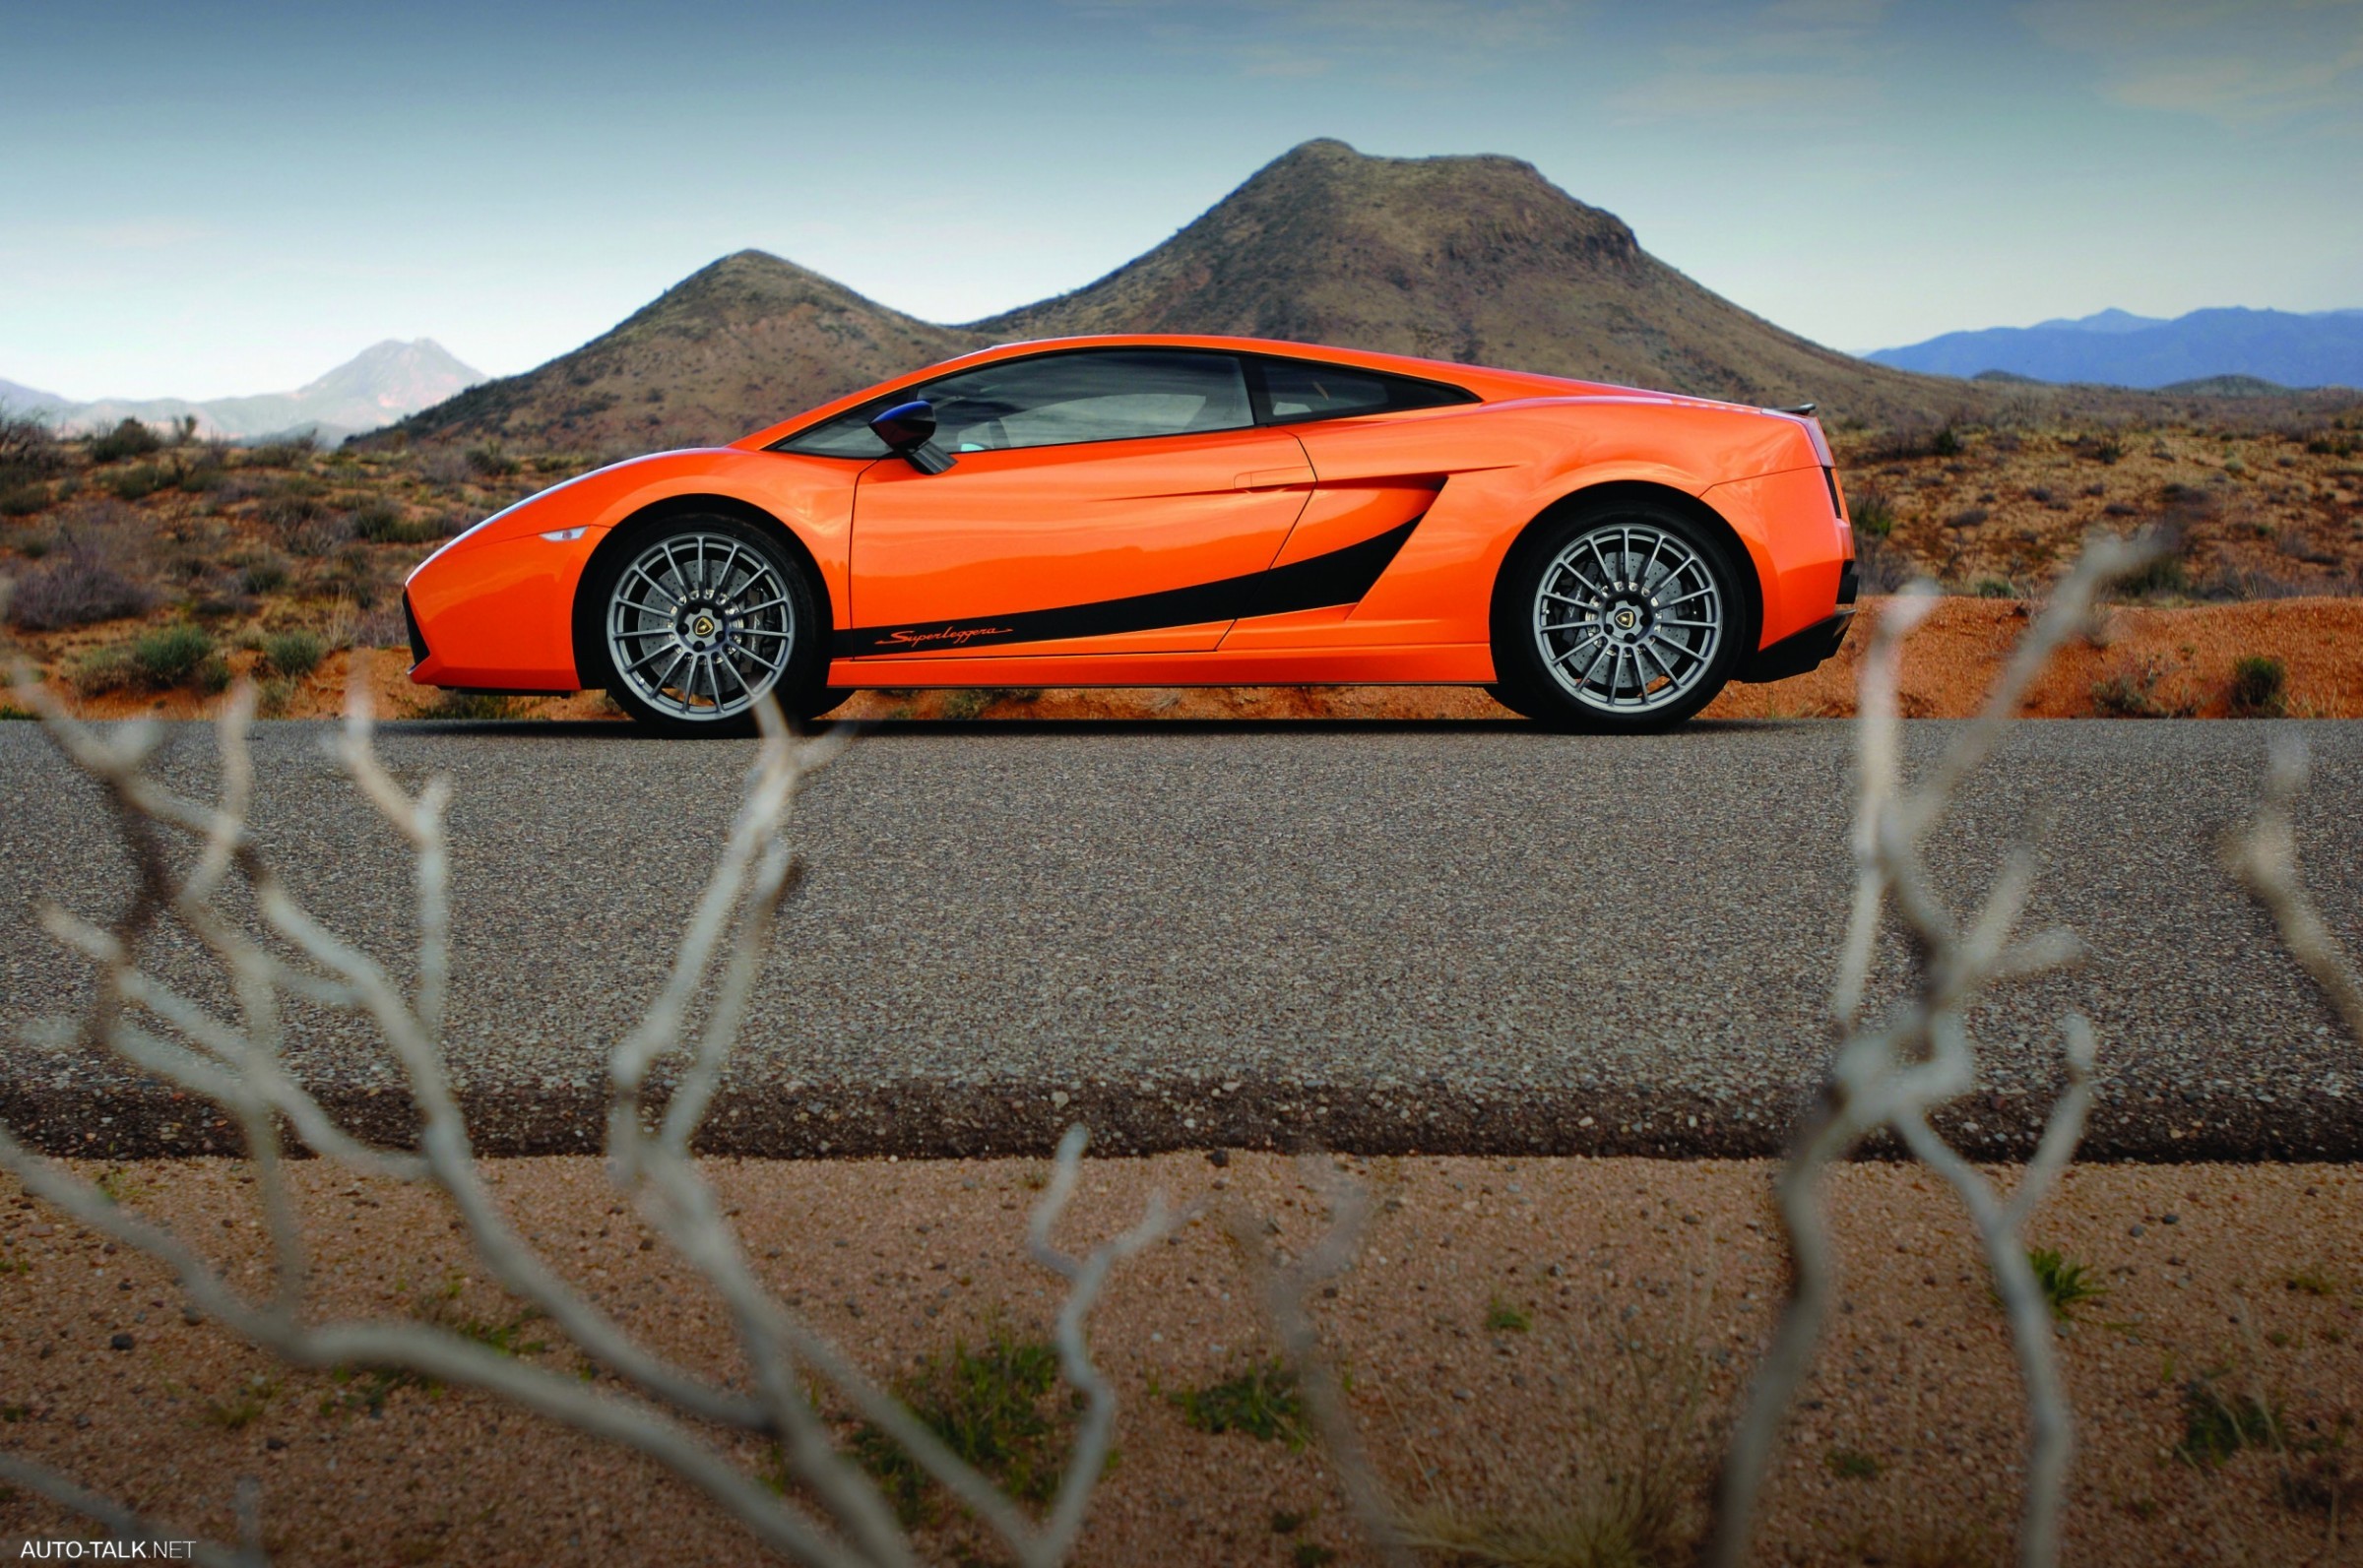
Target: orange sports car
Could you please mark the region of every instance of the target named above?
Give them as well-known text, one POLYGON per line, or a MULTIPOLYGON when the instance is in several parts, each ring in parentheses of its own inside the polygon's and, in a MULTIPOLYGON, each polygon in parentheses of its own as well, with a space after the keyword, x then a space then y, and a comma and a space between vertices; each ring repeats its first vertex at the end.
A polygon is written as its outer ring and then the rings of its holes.
POLYGON ((764 692, 808 720, 862 687, 1478 683, 1514 711, 1560 726, 1658 730, 1693 715, 1729 680, 1772 680, 1815 667, 1842 642, 1857 592, 1852 537, 1829 448, 1810 409, 1768 409, 1469 365, 1258 340, 1145 335, 1020 343, 978 351, 855 394, 719 449, 665 452, 598 470, 524 500, 453 539, 412 573, 403 597, 418 683, 464 690, 549 693, 602 687, 646 725, 680 734, 743 730, 764 692))

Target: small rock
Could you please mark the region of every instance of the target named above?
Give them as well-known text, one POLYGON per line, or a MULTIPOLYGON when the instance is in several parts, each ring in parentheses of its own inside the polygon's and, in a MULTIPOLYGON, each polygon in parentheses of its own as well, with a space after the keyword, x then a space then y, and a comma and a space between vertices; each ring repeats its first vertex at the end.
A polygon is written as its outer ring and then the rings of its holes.
POLYGON ((278 1436, 271 1436, 266 1441, 266 1448, 271 1451, 283 1451, 288 1446, 287 1440, 278 1436))
POLYGON ((1226 1167, 1230 1162, 1230 1156, 1226 1149, 1218 1148, 1208 1152, 1206 1157, 1210 1164, 1219 1167, 1226 1167))
POLYGON ((2161 1216, 2161 1223, 2168 1225, 2174 1225, 2179 1223, 2179 1214, 2169 1213, 2161 1216))
POLYGON ((2128 1232, 2130 1236, 2139 1237, 2144 1234, 2146 1228, 2143 1224, 2137 1223, 2129 1225, 2128 1232))
POLYGON ((135 1346, 133 1336, 128 1333, 116 1333, 109 1339, 109 1348, 118 1351, 131 1351, 135 1346))
POLYGON ((192 1307, 184 1306, 181 1312, 181 1318, 184 1324, 193 1326, 202 1323, 203 1319, 201 1314, 192 1307))

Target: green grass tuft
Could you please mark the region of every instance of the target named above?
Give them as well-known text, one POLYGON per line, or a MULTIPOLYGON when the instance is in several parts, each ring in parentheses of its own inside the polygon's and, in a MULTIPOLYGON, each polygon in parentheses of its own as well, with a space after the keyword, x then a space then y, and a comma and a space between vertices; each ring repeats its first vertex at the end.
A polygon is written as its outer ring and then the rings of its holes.
POLYGON ((1484 1326, 1489 1332, 1501 1333, 1505 1332, 1526 1333, 1532 1328, 1532 1318, 1529 1312, 1496 1295, 1490 1302, 1484 1318, 1484 1326))
POLYGON ((2091 1276, 2086 1266, 2066 1259, 2058 1250, 2029 1248, 2027 1256, 2047 1304, 2056 1320, 2068 1321, 2078 1304, 2104 1300, 2109 1292, 2106 1286, 2091 1276))
POLYGON ((2249 1394, 2223 1395, 2212 1376, 2203 1376, 2187 1381, 2183 1390, 2185 1434, 2175 1451, 2179 1458, 2203 1467, 2217 1466, 2247 1448, 2272 1446, 2280 1424, 2280 1412, 2249 1394))
MULTIPOLYGON (((1077 1402, 1067 1401, 1063 1410, 1050 1397, 1058 1379, 1058 1352, 1047 1342, 1022 1340, 997 1329, 984 1346, 974 1349, 957 1341, 949 1351, 931 1357, 896 1390, 913 1414, 962 1460, 987 1474, 1008 1495, 1031 1504, 1049 1501, 1058 1486, 1064 1437, 1077 1402)), ((850 1445, 854 1458, 878 1481, 906 1526, 930 1521, 938 1513, 934 1483, 883 1430, 864 1422, 855 1433, 850 1445)))
POLYGON ((1883 1471, 1878 1458, 1860 1450, 1839 1445, 1828 1450, 1824 1457, 1824 1466, 1832 1475, 1844 1479, 1876 1479, 1883 1471))
POLYGON ((1239 1431, 1264 1441, 1280 1440, 1295 1450, 1304 1448, 1310 1432, 1295 1374, 1276 1361, 1263 1361, 1233 1377, 1201 1389, 1179 1391, 1167 1397, 1192 1428, 1214 1434, 1239 1431))

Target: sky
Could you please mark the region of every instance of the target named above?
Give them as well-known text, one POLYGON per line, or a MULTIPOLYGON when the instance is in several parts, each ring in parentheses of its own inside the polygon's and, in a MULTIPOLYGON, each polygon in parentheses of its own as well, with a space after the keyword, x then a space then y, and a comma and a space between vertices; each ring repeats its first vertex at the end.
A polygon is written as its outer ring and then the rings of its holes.
POLYGON ((2063 0, 2026 6, 1833 0, 1626 5, 1565 0, 1064 0, 870 3, 266 3, 0 4, 0 377, 71 398, 237 395, 293 388, 382 338, 431 337, 482 371, 513 374, 575 347, 723 253, 768 249, 924 319, 964 322, 1086 283, 1161 241, 1294 144, 1329 135, 1375 156, 1505 153, 1630 224, 1645 249, 1752 311, 1824 344, 1858 351, 1962 330, 2121 308, 2154 316, 2224 304, 2311 311, 2363 305, 2363 0, 2063 0))

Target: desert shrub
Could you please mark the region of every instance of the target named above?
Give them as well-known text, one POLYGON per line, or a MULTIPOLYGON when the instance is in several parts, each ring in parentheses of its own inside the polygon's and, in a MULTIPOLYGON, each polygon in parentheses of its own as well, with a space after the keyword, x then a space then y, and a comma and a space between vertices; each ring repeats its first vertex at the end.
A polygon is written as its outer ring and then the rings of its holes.
POLYGON ((269 594, 285 588, 289 580, 289 572, 287 562, 278 556, 266 554, 246 561, 240 567, 240 585, 246 593, 258 595, 269 594))
POLYGON ((1894 426, 1881 433, 1869 446, 1868 454, 1876 462, 1897 462, 1936 456, 1955 456, 1959 450, 1958 437, 1949 424, 1939 427, 1916 421, 1894 426), (1947 450, 1938 452, 1938 439, 1941 432, 1948 438, 1947 450))
POLYGON ((2275 544, 2281 553, 2294 559, 2310 564, 2332 567, 2340 565, 2343 558, 2338 552, 2320 543, 2309 531, 2298 527, 2276 536, 2275 544))
POLYGON ((262 639, 261 653, 264 660, 274 672, 294 679, 303 678, 319 665, 327 651, 320 635, 308 630, 295 630, 266 634, 262 639))
POLYGON ((109 473, 100 480, 112 494, 124 501, 135 501, 155 493, 173 481, 173 475, 161 466, 150 464, 138 464, 109 473))
POLYGON ((1861 593, 1882 595, 1894 594, 1921 574, 1910 555, 1884 535, 1858 533, 1856 540, 1858 578, 1861 593))
POLYGON ((2213 600, 2247 601, 2292 597, 2308 593, 2306 585, 2261 569, 2223 565, 2194 587, 2200 596, 2213 600))
POLYGON ((1858 535, 1867 534, 1882 538, 1890 536, 1898 520, 1893 499, 1884 486, 1867 485, 1860 493, 1850 498, 1850 522, 1858 535))
POLYGON ((70 662, 66 670, 67 683, 81 696, 87 698, 104 695, 129 688, 138 683, 126 646, 109 645, 85 652, 70 662))
POLYGON ((41 566, 19 579, 8 605, 8 619, 18 628, 31 631, 55 630, 145 613, 156 602, 156 595, 134 563, 124 528, 119 520, 100 512, 74 520, 61 530, 56 549, 46 553, 41 566))
POLYGON ((317 432, 305 431, 247 448, 247 463, 253 466, 268 468, 300 468, 317 452, 317 432))
POLYGON ((181 470, 177 477, 177 486, 183 493, 204 494, 220 491, 226 481, 225 470, 220 459, 210 455, 181 470))
POLYGON ((140 683, 154 689, 168 689, 189 685, 213 692, 228 685, 228 671, 212 636, 199 627, 183 623, 148 631, 135 638, 129 649, 130 664, 140 683))
POLYGON ((64 455, 55 433, 44 416, 37 413, 15 413, 0 405, 0 470, 30 474, 52 472, 64 465, 64 455))
POLYGON ((322 579, 322 586, 335 595, 351 600, 357 609, 365 611, 375 605, 385 586, 378 564, 366 547, 358 544, 348 544, 339 550, 322 579))
POLYGON ((520 463, 497 441, 488 441, 467 449, 465 456, 466 462, 476 474, 486 478, 511 476, 519 470, 520 463))
POLYGON ((101 464, 153 454, 164 444, 156 430, 134 418, 126 417, 110 430, 90 439, 87 451, 94 462, 101 464))
POLYGON ((445 536, 442 520, 415 522, 407 519, 398 504, 384 498, 372 498, 350 513, 350 523, 355 536, 368 542, 408 544, 425 542, 445 536))
POLYGON ((2015 590, 2008 580, 1988 577, 1980 579, 1974 584, 1973 593, 1976 597, 2002 599, 2015 597, 2015 590))
POLYGON ((47 485, 35 480, 18 479, 0 483, 0 516, 17 517, 31 516, 43 510, 50 504, 51 494, 47 485))
POLYGON ((1946 526, 1954 529, 1966 529, 1980 527, 1990 520, 1992 514, 1984 505, 1965 507, 1947 519, 1946 526))
POLYGON ((2151 658, 2123 665, 2094 683, 2090 691, 2094 708, 2103 717, 2131 719, 2186 718, 2196 711, 2188 701, 2169 701, 2160 693, 2160 685, 2170 671, 2157 659, 2151 658))
POLYGON ((1928 449, 1931 456, 1942 458, 1959 457, 1964 448, 1964 442, 1958 428, 1948 421, 1937 429, 1929 439, 1928 449))
POLYGON ((467 484, 475 477, 477 471, 466 452, 450 447, 427 448, 421 455, 418 467, 420 477, 427 483, 448 487, 456 487, 467 484))
POLYGON ((2267 656, 2244 656, 2234 662, 2230 688, 2230 710, 2236 718, 2278 718, 2286 711, 2286 669, 2281 659, 2267 656))

